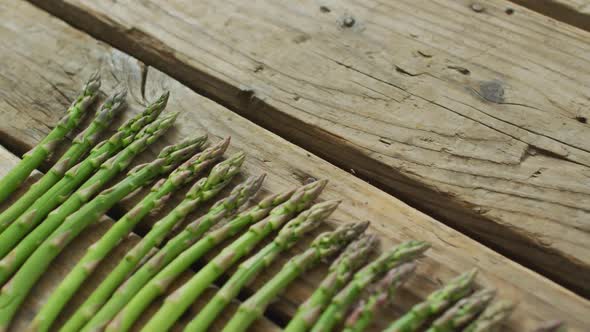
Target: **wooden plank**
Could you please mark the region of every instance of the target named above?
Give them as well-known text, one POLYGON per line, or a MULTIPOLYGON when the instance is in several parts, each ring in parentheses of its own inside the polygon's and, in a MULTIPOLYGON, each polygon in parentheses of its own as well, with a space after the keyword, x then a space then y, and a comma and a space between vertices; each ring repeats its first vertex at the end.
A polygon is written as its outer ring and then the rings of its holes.
POLYGON ((466 0, 404 1, 355 0, 341 1, 198 1, 175 0, 164 3, 124 0, 113 3, 85 0, 32 1, 80 28, 160 68, 191 87, 231 107, 235 111, 295 143, 364 178, 456 228, 586 296, 590 296, 590 244, 589 238, 590 198, 590 133, 587 122, 590 117, 590 34, 502 0, 487 1, 478 7, 466 0), (504 11, 509 5, 517 11, 510 16, 504 11))
MULTIPOLYGON (((586 0, 510 0, 516 3, 555 19, 580 28, 585 30, 590 31, 590 1, 586 0)), ((507 8, 507 14, 511 10, 507 8)))
MULTIPOLYGON (((34 288, 21 309, 17 314, 11 328, 15 331, 25 331, 28 325, 50 295, 85 252, 89 245, 93 243, 105 233, 114 221, 105 216, 101 221, 87 229, 66 248, 56 259, 34 288)), ((123 240, 117 247, 99 266, 95 272, 75 295, 65 308, 63 313, 54 326, 61 326, 76 309, 90 294, 116 265, 126 252, 134 246, 139 240, 138 236, 134 235, 123 240)), ((5 175, 19 159, 0 145, 0 176, 5 175)), ((255 330, 272 332, 281 331, 278 327, 267 319, 261 319, 256 322, 255 330)), ((229 313, 236 308, 237 304, 233 303, 231 308, 214 323, 214 328, 222 328, 224 322, 231 318, 229 313)), ((168 292, 169 294, 194 274, 188 271, 177 280, 168 292)), ((39 177, 40 173, 35 173, 21 188, 13 197, 17 196, 26 190, 33 180, 39 177)), ((181 332, 183 326, 187 324, 191 315, 188 315, 173 328, 181 332)), ((155 302, 147 311, 144 317, 148 317, 158 309, 161 303, 155 302)), ((196 304, 196 308, 212 295, 210 291, 196 304)), ((138 332, 145 321, 141 320, 133 330, 138 332)), ((5 202, 0 207, 0 211, 9 206, 10 202, 5 202)))
MULTIPOLYGON (((384 248, 408 239, 419 239, 431 242, 433 247, 421 262, 418 275, 404 289, 394 311, 381 316, 378 324, 384 324, 401 310, 405 310, 456 274, 476 266, 480 268, 479 284, 498 288, 502 297, 520 302, 505 331, 530 330, 542 321, 551 318, 565 319, 574 331, 582 331, 590 323, 586 313, 590 308, 589 302, 558 285, 494 252, 473 240, 406 205, 402 202, 243 118, 216 103, 199 95, 161 72, 103 44, 24 2, 2 2, 0 6, 0 53, 3 59, 0 63, 0 89, 8 103, 0 104, 0 114, 4 120, 0 125, 0 133, 12 140, 25 142, 20 131, 32 128, 41 131, 59 117, 60 111, 75 94, 75 87, 79 86, 91 72, 99 68, 104 78, 103 91, 113 91, 116 85, 126 85, 129 90, 130 110, 126 113, 127 117, 141 109, 141 105, 154 98, 164 89, 170 89, 173 93, 168 109, 181 112, 178 126, 156 146, 145 153, 141 159, 149 159, 164 144, 176 141, 185 136, 207 131, 213 140, 232 135, 232 151, 239 149, 249 152, 244 171, 246 175, 267 172, 269 176, 264 186, 265 191, 279 192, 307 181, 311 178, 328 178, 331 182, 322 198, 329 199, 341 199, 345 202, 330 220, 330 224, 368 220, 372 221, 372 230, 381 236, 384 248), (18 96, 28 96, 27 102, 22 102, 17 108, 10 106, 18 96), (47 112, 47 120, 40 124, 34 120, 41 117, 42 112, 47 112), (64 93, 64 97, 50 87, 50 82, 64 93), (49 81, 40 81, 39 77, 46 77, 49 81)), ((301 277, 272 307, 271 311, 286 317, 311 293, 323 275, 325 266, 301 277)), ((268 272, 270 276, 279 267, 275 264, 268 272)), ((298 246, 290 254, 301 251, 298 246)), ((259 279, 250 292, 261 283, 259 279)))

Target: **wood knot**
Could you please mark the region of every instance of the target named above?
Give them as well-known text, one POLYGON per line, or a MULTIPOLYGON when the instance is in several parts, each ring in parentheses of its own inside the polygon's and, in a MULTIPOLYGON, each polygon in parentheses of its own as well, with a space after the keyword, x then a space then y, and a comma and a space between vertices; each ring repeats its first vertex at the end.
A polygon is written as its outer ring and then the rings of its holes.
POLYGON ((473 11, 479 13, 484 11, 486 9, 479 3, 472 3, 470 7, 473 11))
POLYGON ((354 18, 355 17, 350 16, 346 16, 342 19, 341 26, 345 28, 350 28, 354 26, 356 22, 354 18))
POLYGON ((498 103, 502 103, 504 100, 504 89, 500 82, 496 81, 485 81, 480 84, 479 92, 482 97, 487 100, 491 102, 498 103))

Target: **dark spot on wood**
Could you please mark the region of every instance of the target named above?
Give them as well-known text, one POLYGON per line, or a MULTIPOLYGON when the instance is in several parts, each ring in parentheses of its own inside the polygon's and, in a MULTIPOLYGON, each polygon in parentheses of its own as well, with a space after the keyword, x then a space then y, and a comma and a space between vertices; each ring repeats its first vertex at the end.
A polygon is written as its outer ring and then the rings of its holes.
POLYGON ((294 97, 293 95, 293 100, 297 101, 300 100, 300 96, 299 95, 295 95, 294 97))
POLYGON ((323 13, 328 13, 332 11, 327 7, 325 6, 320 6, 320 11, 323 13))
POLYGON ((254 73, 257 73, 264 70, 264 68, 263 64, 257 64, 254 70, 254 73))
POLYGON ((294 169, 293 168, 292 173, 295 179, 301 183, 303 185, 304 185, 317 181, 317 177, 315 177, 299 169, 294 169))
POLYGON ((504 90, 500 82, 495 80, 493 81, 485 81, 480 84, 479 94, 485 99, 491 102, 500 103, 504 102, 504 90))
POLYGON ((471 71, 463 67, 457 66, 448 66, 447 68, 455 70, 464 75, 469 75, 471 71))
POLYGON ((433 56, 430 54, 426 53, 422 51, 417 51, 418 54, 426 58, 430 58, 433 56))
POLYGON ((309 177, 305 178, 302 182, 303 185, 306 185, 317 181, 317 179, 313 177, 309 177))
POLYGON ((410 37, 415 38, 415 39, 419 37, 417 34, 410 34, 410 37))
POLYGON ((388 139, 383 137, 381 137, 380 136, 379 141, 387 145, 391 145, 392 144, 391 140, 388 139))
POLYGON ((486 9, 479 3, 472 3, 470 7, 473 11, 479 13, 484 11, 486 9))
POLYGON ((342 18, 341 26, 345 28, 349 28, 354 26, 356 22, 354 18, 351 16, 346 16, 342 18))
POLYGON ((587 118, 583 116, 577 116, 575 119, 579 122, 585 124, 587 123, 587 118))
POLYGON ((299 35, 293 39, 294 43, 299 44, 303 43, 311 39, 312 38, 308 35, 306 34, 303 34, 299 35))
POLYGON ((514 9, 510 8, 507 8, 505 11, 505 12, 507 15, 511 15, 514 14, 515 10, 514 12, 514 9))
POLYGON ((415 74, 408 71, 398 66, 395 66, 396 71, 402 74, 410 76, 417 76, 421 74, 419 73, 415 74))

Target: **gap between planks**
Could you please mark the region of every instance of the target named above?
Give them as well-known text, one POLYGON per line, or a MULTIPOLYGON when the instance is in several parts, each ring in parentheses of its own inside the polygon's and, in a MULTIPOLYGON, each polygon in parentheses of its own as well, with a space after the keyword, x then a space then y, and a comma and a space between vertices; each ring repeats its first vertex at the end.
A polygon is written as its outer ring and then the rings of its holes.
POLYGON ((523 6, 547 16, 587 31, 590 31, 590 0, 509 0, 519 5, 523 6))

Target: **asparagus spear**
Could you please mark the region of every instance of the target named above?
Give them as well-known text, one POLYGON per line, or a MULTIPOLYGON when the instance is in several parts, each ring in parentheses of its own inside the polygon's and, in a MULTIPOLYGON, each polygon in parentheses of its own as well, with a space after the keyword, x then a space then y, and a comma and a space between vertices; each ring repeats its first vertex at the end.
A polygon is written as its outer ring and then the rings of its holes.
POLYGON ((22 183, 30 174, 37 167, 50 155, 69 132, 79 125, 88 108, 97 97, 100 86, 100 77, 95 74, 85 84, 82 91, 66 112, 66 115, 59 121, 54 129, 30 151, 24 155, 22 160, 7 174, 0 180, 0 203, 6 200, 22 183))
MULTIPOLYGON (((172 192, 177 190, 181 186, 191 181, 209 165, 215 162, 225 151, 229 143, 229 138, 192 157, 170 174, 167 180, 163 180, 154 185, 151 192, 129 212, 116 223, 102 238, 89 248, 87 253, 61 283, 44 305, 31 324, 31 330, 40 331, 47 331, 63 307, 99 263, 119 242, 125 236, 130 233, 136 224, 153 209, 158 208, 172 192)), ((220 169, 216 168, 211 174, 216 174, 220 169)), ((225 164, 222 168, 226 170, 225 164)), ((207 184, 205 187, 212 187, 207 184)))
MULTIPOLYGON (((187 141, 175 146, 165 148, 155 160, 131 171, 127 178, 110 188, 104 191, 67 218, 37 249, 7 284, 0 290, 0 329, 8 327, 10 321, 30 290, 38 279, 42 275, 53 260, 69 242, 77 236, 85 227, 99 219, 108 209, 128 195, 161 174, 170 171, 193 154, 200 144, 187 145, 187 141)), ((107 164, 111 167, 120 169, 125 167, 129 160, 118 164, 113 162, 107 164)))
POLYGON ((415 270, 416 266, 414 262, 406 263, 392 269, 376 284, 372 293, 366 301, 361 301, 357 307, 355 308, 346 321, 344 332, 361 332, 368 328, 375 314, 379 307, 384 305, 389 301, 391 301, 397 292, 398 288, 404 283, 415 270))
POLYGON ((485 289, 475 293, 470 296, 459 301, 452 307, 445 312, 442 316, 435 320, 427 331, 428 332, 451 332, 459 330, 466 325, 488 306, 495 295, 495 290, 491 289, 485 289))
MULTIPOLYGON (((277 274, 253 295, 240 305, 236 313, 223 329, 224 332, 235 332, 246 331, 251 324, 262 315, 270 303, 281 292, 293 281, 306 271, 322 260, 332 256, 365 231, 368 226, 368 222, 363 223, 349 224, 340 226, 334 231, 321 234, 315 239, 307 250, 289 260, 277 274)), ((147 331, 156 331, 153 329, 147 331)))
POLYGON ((480 316, 463 330, 463 332, 493 332, 500 331, 501 324, 510 316, 515 307, 513 303, 505 300, 503 300, 494 302, 482 312, 480 316))
POLYGON ((430 294, 425 301, 414 306, 404 315, 392 323, 384 332, 406 332, 417 331, 420 327, 427 319, 440 313, 454 303, 467 295, 472 291, 472 283, 478 270, 474 269, 459 276, 452 280, 442 288, 430 294))
MULTIPOLYGON (((249 228, 248 231, 228 246, 202 269, 188 282, 168 297, 162 307, 146 325, 146 330, 163 331, 169 328, 201 293, 224 272, 242 257, 247 254, 263 239, 273 231, 280 228, 296 214, 308 208, 312 202, 321 192, 328 181, 320 180, 298 189, 288 201, 273 209, 268 217, 249 228)), ((174 271, 169 267, 176 267, 173 261, 167 268, 154 277, 163 284, 161 288, 165 288, 173 278, 163 279, 168 273, 176 277, 181 271, 174 271)), ((186 255, 193 258, 199 255, 192 256, 194 245, 186 255)))
MULTIPOLYGON (((122 151, 100 166, 99 171, 82 185, 80 189, 72 195, 58 208, 48 215, 44 222, 27 235, 13 250, 0 261, 0 284, 5 283, 8 279, 25 261, 35 250, 56 228, 60 226, 68 216, 76 211, 115 176, 130 164, 133 159, 150 144, 167 131, 174 121, 176 115, 173 114, 151 124, 142 130, 140 139, 135 141, 122 151)), ((184 142, 186 151, 190 152, 204 144, 201 136, 195 140, 184 142)))
MULTIPOLYGON (((206 331, 215 319, 221 312, 238 294, 243 287, 254 279, 261 271, 269 266, 282 252, 287 250, 293 246, 300 238, 312 230, 317 228, 322 220, 328 217, 339 205, 340 201, 327 201, 315 205, 303 212, 286 224, 273 241, 240 265, 238 269, 209 302, 187 326, 185 331, 206 331)), ((141 298, 136 296, 132 302, 118 316, 127 318, 127 313, 132 310, 133 303, 141 301, 141 298)), ((116 324, 119 322, 113 321, 112 324, 116 324)))
POLYGON ((379 242, 376 236, 372 234, 365 234, 355 241, 348 245, 341 255, 332 264, 327 275, 313 294, 298 308, 297 312, 285 329, 285 332, 304 332, 309 330, 313 325, 323 310, 330 302, 335 293, 339 291, 350 279, 356 270, 365 264, 369 258, 371 253, 378 247, 379 242))
POLYGON ((387 271, 406 262, 412 261, 419 256, 431 246, 427 243, 422 241, 408 241, 399 245, 384 253, 374 261, 364 267, 356 273, 350 283, 343 288, 332 300, 330 304, 317 321, 311 331, 314 332, 327 332, 333 330, 336 325, 343 319, 347 310, 358 298, 364 289, 387 271))
POLYGON ((0 214, 0 233, 5 229, 25 211, 40 197, 62 178, 67 170, 73 165, 77 163, 80 159, 97 141, 102 131, 106 129, 122 107, 125 101, 126 91, 121 91, 108 98, 103 104, 90 125, 74 139, 72 145, 49 171, 40 179, 22 196, 6 210, 0 214))
MULTIPOLYGON (((170 231, 188 215, 204 202, 215 196, 220 190, 224 188, 239 171, 245 157, 243 153, 241 152, 235 154, 230 158, 214 167, 209 176, 201 179, 187 192, 185 199, 166 216, 157 222, 152 228, 133 249, 128 252, 125 256, 95 291, 91 297, 95 302, 98 297, 102 304, 111 295, 140 264, 144 258, 162 242, 170 231)), ((98 315, 94 316, 97 318, 88 324, 96 324, 103 317, 109 315, 104 322, 108 322, 117 312, 108 312, 106 308, 98 315)))
MULTIPOLYGON (((109 298, 118 283, 112 282, 106 282, 98 288, 66 324, 61 331, 77 331, 86 323, 88 318, 95 316, 88 325, 104 327, 142 288, 148 281, 187 247, 192 243, 193 239, 182 236, 187 233, 198 238, 221 219, 233 213, 255 195, 264 181, 265 175, 251 177, 233 189, 229 196, 218 202, 206 214, 189 225, 183 232, 172 239, 157 253, 152 257, 125 281, 125 286, 120 288, 109 298), (100 307, 108 298, 108 301, 101 309, 100 307), (95 312, 100 309, 99 313, 95 312)), ((109 279, 115 278, 109 275, 109 279)), ((121 274, 121 278, 126 277, 121 274)))
POLYGON ((566 332, 567 328, 564 322, 559 320, 553 320, 543 323, 534 330, 534 332, 566 332))
MULTIPOLYGON (((134 118, 128 121, 108 140, 101 143, 92 150, 89 157, 68 171, 65 176, 31 206, 0 235, 0 257, 5 257, 19 242, 25 235, 39 223, 44 220, 48 213, 63 202, 82 183, 108 158, 117 153, 123 148, 128 146, 134 141, 140 141, 146 143, 146 139, 158 132, 161 124, 168 120, 161 120, 156 124, 146 125, 152 123, 166 106, 169 94, 165 93, 156 102, 152 104, 143 112, 134 118)), ((4 263, 10 262, 13 258, 9 258, 4 263)), ((0 285, 5 281, 1 276, 0 285)), ((0 263, 0 271, 2 268, 0 263)))

